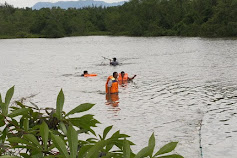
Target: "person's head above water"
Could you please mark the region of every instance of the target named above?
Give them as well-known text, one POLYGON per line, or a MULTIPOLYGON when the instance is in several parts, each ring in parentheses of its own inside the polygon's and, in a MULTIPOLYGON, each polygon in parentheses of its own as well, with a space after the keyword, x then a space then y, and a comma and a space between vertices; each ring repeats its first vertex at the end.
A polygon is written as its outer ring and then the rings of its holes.
POLYGON ((114 56, 113 61, 116 61, 116 58, 114 56))
POLYGON ((118 77, 118 73, 117 72, 113 72, 113 77, 116 78, 118 77))
POLYGON ((125 73, 124 71, 121 71, 121 75, 122 77, 126 74, 125 73))
POLYGON ((84 71, 83 74, 88 74, 88 71, 84 71))

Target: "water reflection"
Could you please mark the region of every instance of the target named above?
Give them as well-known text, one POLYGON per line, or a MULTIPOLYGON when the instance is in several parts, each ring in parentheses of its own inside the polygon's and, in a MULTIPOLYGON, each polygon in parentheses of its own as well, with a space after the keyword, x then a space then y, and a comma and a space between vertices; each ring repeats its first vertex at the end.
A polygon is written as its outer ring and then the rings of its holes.
POLYGON ((114 107, 117 107, 119 104, 119 98, 118 94, 106 94, 106 102, 107 100, 106 105, 110 105, 114 107))
POLYGON ((106 94, 106 103, 104 104, 109 105, 108 111, 112 111, 114 114, 114 116, 118 116, 118 113, 121 109, 117 106, 119 106, 119 95, 117 94, 106 94))
POLYGON ((119 86, 124 87, 126 88, 128 85, 128 81, 127 80, 123 81, 125 80, 119 80, 118 82, 119 86))

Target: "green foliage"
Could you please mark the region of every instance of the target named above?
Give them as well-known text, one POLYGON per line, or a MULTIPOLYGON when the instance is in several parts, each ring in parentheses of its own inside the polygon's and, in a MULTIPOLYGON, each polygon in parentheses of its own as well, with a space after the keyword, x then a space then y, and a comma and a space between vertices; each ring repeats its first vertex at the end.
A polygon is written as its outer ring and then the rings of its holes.
POLYGON ((88 110, 92 108, 95 104, 85 103, 83 104, 82 104, 78 106, 69 112, 64 116, 66 116, 77 113, 83 112, 88 110))
POLYGON ((56 116, 60 119, 62 119, 62 111, 64 103, 64 95, 62 89, 61 89, 59 93, 57 98, 56 109, 56 116))
POLYGON ((167 157, 182 158, 182 156, 175 154, 166 155, 175 149, 177 142, 172 142, 167 144, 154 154, 153 152, 155 147, 155 137, 153 132, 149 140, 148 145, 136 154, 131 150, 130 146, 135 144, 128 140, 129 136, 118 131, 112 134, 109 138, 108 135, 113 126, 109 126, 104 129, 102 136, 97 134, 92 128, 97 126, 95 125, 99 123, 93 116, 88 114, 81 116, 79 114, 92 108, 95 104, 86 103, 78 106, 66 114, 63 110, 64 96, 62 89, 57 96, 56 109, 52 108, 45 108, 43 109, 32 103, 32 106, 27 106, 22 102, 16 101, 14 106, 9 107, 10 101, 14 92, 14 86, 8 90, 5 98, 5 102, 0 101, 0 124, 1 128, 0 133, 0 158, 59 158, 88 158, 105 157, 122 158, 120 157, 129 158, 139 158, 148 157, 152 158, 161 157, 167 157), (92 134, 93 137, 83 140, 78 139, 81 133, 86 134, 92 134), (69 117, 74 113, 75 117, 69 117), (9 113, 7 109, 11 109, 9 113))
POLYGON ((69 147, 70 147, 70 158, 75 158, 77 156, 78 140, 78 136, 77 132, 73 127, 71 124, 68 129, 67 135, 69 147))
POLYGON ((44 120, 43 122, 40 126, 40 135, 42 139, 44 147, 44 149, 47 149, 47 145, 49 134, 49 130, 48 126, 45 122, 44 120))
POLYGON ((237 9, 237 0, 184 0, 131 0, 122 6, 104 8, 100 7, 91 7, 80 9, 71 8, 67 10, 54 7, 52 9, 46 8, 38 10, 33 10, 30 8, 14 8, 13 6, 6 4, 0 5, 0 38, 32 38, 36 37, 57 38, 67 36, 96 35, 118 35, 141 36, 196 36, 219 37, 229 36, 230 37, 236 37, 237 9))
POLYGON ((173 151, 177 145, 178 142, 171 142, 167 144, 160 149, 155 155, 155 156, 160 155, 173 151))

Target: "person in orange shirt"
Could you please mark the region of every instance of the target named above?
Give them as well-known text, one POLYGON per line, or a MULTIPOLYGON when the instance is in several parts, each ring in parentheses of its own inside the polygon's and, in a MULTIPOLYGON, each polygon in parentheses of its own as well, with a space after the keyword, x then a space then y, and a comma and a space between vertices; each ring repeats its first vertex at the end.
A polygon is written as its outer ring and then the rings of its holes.
POLYGON ((109 76, 106 83, 105 87, 106 89, 106 93, 109 94, 118 93, 118 78, 117 80, 118 76, 118 73, 117 72, 113 72, 113 76, 109 76))
POLYGON ((90 77, 97 76, 97 74, 88 74, 88 71, 84 71, 82 75, 80 76, 86 77, 90 77))
POLYGON ((121 82, 126 81, 133 80, 136 76, 135 74, 132 78, 128 77, 128 74, 123 71, 119 74, 118 81, 123 81, 121 82))
POLYGON ((118 79, 118 74, 117 72, 113 72, 113 75, 108 77, 107 81, 106 82, 105 89, 106 87, 106 96, 107 104, 110 104, 115 107, 118 106, 118 102, 119 104, 118 99, 119 101, 118 92, 118 82, 117 77, 118 79))

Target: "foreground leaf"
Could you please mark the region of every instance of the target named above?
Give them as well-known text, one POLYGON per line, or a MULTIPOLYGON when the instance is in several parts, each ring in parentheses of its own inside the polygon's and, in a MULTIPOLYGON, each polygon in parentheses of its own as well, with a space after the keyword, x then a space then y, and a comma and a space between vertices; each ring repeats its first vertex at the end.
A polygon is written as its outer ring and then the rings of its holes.
POLYGON ((154 156, 160 155, 171 152, 172 151, 176 148, 178 142, 171 142, 167 144, 162 147, 154 156))
POLYGON ((155 139, 154 132, 149 139, 148 149, 149 148, 148 154, 151 158, 155 147, 155 139))
POLYGON ((77 113, 83 112, 88 110, 92 108, 95 104, 85 103, 83 104, 82 104, 78 106, 65 115, 66 116, 77 113))
POLYGON ((67 129, 64 123, 62 122, 60 122, 59 125, 60 128, 65 135, 67 135, 67 129))
POLYGON ((114 126, 109 126, 105 128, 103 134, 103 141, 105 139, 108 133, 112 128, 114 126))
POLYGON ((67 136, 70 149, 70 158, 76 158, 78 146, 78 137, 77 132, 72 126, 71 124, 68 129, 67 136))
POLYGON ((77 118, 72 118, 68 119, 73 125, 91 132, 92 134, 96 135, 94 131, 93 131, 91 127, 96 127, 96 124, 99 123, 96 119, 93 118, 93 115, 88 115, 90 114, 77 118))
POLYGON ((55 146, 59 151, 65 158, 69 158, 69 156, 68 152, 66 148, 65 142, 58 136, 57 136, 52 133, 51 132, 51 137, 55 146))
POLYGON ((5 97, 5 101, 4 108, 2 110, 3 114, 6 115, 8 114, 8 107, 11 99, 14 93, 14 86, 10 88, 7 92, 5 97))
POLYGON ((5 119, 3 115, 0 115, 0 127, 4 126, 5 124, 5 119))
POLYGON ((14 102, 22 108, 23 108, 27 107, 21 103, 22 102, 16 101, 14 102))
POLYGON ((48 140, 49 130, 48 126, 44 121, 40 126, 40 134, 42 138, 44 146, 45 151, 47 148, 47 144, 48 140))
MULTIPOLYGON (((24 118, 23 125, 25 131, 28 131, 29 129, 29 119, 28 118, 24 118)), ((17 123, 17 122, 16 121, 16 123, 17 123)))
POLYGON ((40 146, 39 142, 33 134, 27 134, 23 135, 23 137, 24 138, 29 141, 31 142, 38 147, 42 149, 41 144, 40 146))
POLYGON ((8 116, 12 118, 20 115, 24 115, 28 113, 27 112, 31 109, 27 108, 21 108, 23 109, 18 109, 13 111, 13 112, 8 115, 8 116))
POLYGON ((59 118, 60 120, 62 117, 62 111, 64 103, 64 95, 62 89, 61 89, 58 95, 56 105, 56 114, 59 118))
POLYGON ((149 148, 148 147, 144 147, 144 148, 140 150, 134 158, 142 158, 146 156, 149 150, 149 148))
POLYGON ((99 155, 99 151, 104 147, 107 145, 109 145, 112 141, 112 139, 107 139, 109 140, 102 140, 96 143, 93 147, 89 149, 88 154, 87 153, 86 158, 98 157, 97 156, 98 153, 99 155))
POLYGON ((84 156, 87 152, 89 149, 93 147, 93 145, 86 145, 84 146, 83 146, 79 149, 78 158, 80 158, 84 157, 84 156))
POLYGON ((130 155, 131 151, 129 141, 128 142, 125 138, 124 143, 123 155, 125 155, 122 157, 126 158, 130 158, 130 155))
POLYGON ((2 103, 2 99, 1 94, 0 92, 0 103, 2 103))
POLYGON ((175 154, 171 155, 169 155, 158 157, 155 158, 185 158, 183 156, 175 154))
POLYGON ((9 142, 14 143, 18 143, 30 145, 32 144, 28 141, 24 139, 17 137, 12 137, 8 139, 9 142))
POLYGON ((39 152, 39 153, 32 155, 31 158, 43 158, 44 157, 42 152, 39 152))

